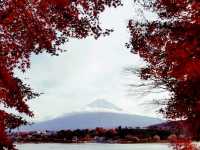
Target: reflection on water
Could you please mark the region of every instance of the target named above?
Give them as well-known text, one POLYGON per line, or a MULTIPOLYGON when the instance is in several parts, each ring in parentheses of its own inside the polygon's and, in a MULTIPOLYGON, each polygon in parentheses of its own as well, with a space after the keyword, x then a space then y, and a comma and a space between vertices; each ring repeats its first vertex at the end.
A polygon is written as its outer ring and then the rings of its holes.
POLYGON ((169 150, 171 149, 168 144, 18 144, 17 147, 20 150, 169 150))

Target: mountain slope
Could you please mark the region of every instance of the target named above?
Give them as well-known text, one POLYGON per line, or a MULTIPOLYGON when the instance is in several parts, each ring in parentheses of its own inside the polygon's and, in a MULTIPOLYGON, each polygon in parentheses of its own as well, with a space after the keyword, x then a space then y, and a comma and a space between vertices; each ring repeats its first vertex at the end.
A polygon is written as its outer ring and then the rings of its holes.
POLYGON ((125 127, 125 126, 130 127, 142 127, 149 126, 154 124, 158 124, 164 121, 160 120, 162 119, 148 117, 123 113, 105 112, 80 112, 78 113, 71 113, 66 115, 59 118, 34 124, 30 126, 23 127, 19 130, 27 131, 40 130, 52 130, 73 129, 79 129, 92 128, 101 127, 108 128, 112 128, 120 126, 125 127))

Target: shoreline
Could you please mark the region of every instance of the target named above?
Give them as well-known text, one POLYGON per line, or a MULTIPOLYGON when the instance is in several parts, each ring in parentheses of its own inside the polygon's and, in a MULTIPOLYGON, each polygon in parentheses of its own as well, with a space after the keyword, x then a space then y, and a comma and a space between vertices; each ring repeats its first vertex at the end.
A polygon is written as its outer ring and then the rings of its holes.
POLYGON ((122 143, 118 142, 114 143, 108 142, 100 142, 102 143, 98 142, 76 142, 78 143, 73 142, 69 143, 70 142, 15 142, 15 144, 125 144, 123 145, 130 144, 170 144, 170 142, 168 141, 161 141, 157 142, 120 142, 122 143))

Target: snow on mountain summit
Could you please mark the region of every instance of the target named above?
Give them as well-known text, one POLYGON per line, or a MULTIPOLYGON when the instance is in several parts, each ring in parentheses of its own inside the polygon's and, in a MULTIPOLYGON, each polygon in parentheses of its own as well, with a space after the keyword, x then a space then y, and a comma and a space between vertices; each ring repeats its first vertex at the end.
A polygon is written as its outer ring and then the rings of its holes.
POLYGON ((122 111, 122 109, 113 104, 108 101, 104 99, 98 99, 89 104, 85 107, 85 110, 94 111, 122 111))

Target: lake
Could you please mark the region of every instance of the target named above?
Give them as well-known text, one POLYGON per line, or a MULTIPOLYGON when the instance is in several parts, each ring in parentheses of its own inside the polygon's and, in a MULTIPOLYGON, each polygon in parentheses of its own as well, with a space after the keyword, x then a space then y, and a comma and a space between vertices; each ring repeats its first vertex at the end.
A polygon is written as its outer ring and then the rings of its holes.
POLYGON ((17 147, 20 150, 171 150, 171 149, 168 144, 18 144, 17 147))

